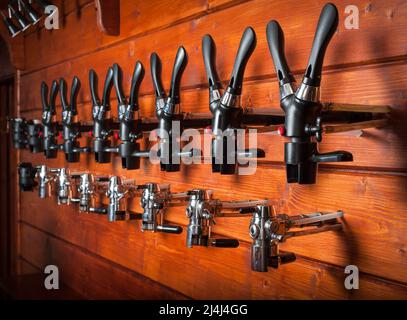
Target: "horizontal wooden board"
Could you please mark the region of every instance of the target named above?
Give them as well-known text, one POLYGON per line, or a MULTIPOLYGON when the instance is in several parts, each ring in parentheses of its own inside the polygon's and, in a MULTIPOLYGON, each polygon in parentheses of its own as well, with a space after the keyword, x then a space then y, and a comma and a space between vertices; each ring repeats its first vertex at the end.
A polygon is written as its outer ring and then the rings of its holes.
MULTIPOLYGON (((320 145, 320 152, 327 152, 337 150, 346 150, 354 154, 354 162, 334 163, 343 167, 370 168, 374 170, 401 171, 405 172, 407 168, 407 149, 404 142, 407 137, 407 128, 404 124, 407 120, 404 112, 407 101, 404 84, 407 80, 407 63, 402 63, 379 65, 375 67, 360 67, 328 72, 324 75, 322 97, 324 101, 330 101, 372 105, 388 104, 392 107, 391 122, 386 128, 364 130, 363 135, 353 132, 342 134, 325 135, 323 141, 320 145), (361 79, 370 79, 362 82, 361 79), (379 75, 387 75, 385 78, 379 75)), ((275 81, 250 81, 245 84, 242 100, 245 107, 266 107, 279 108, 278 86, 275 81)), ((209 112, 207 88, 183 90, 181 95, 183 112, 209 112)), ((273 162, 283 162, 283 139, 275 134, 258 134, 258 147, 266 150, 266 161, 273 162)), ((140 98, 141 116, 155 117, 153 106, 154 102, 154 97, 147 95, 140 98)), ((79 108, 79 117, 85 121, 91 121, 91 104, 86 100, 79 108)), ((36 109, 22 113, 25 118, 40 118, 40 108, 36 106, 36 109)), ((112 97, 112 115, 117 118, 116 101, 112 97)), ((31 95, 30 98, 38 105, 38 95, 31 95)), ((60 119, 61 110, 59 106, 57 112, 60 119)))
POLYGON ((23 257, 42 270, 47 265, 56 265, 60 273, 60 281, 76 289, 85 297, 89 299, 185 299, 186 297, 175 291, 167 288, 135 272, 111 263, 105 259, 100 258, 83 250, 58 239, 45 234, 32 227, 22 224, 22 253, 23 257))
MULTIPOLYGON (((196 299, 319 299, 361 299, 365 298, 398 299, 406 298, 407 287, 387 282, 383 282, 369 276, 360 275, 360 289, 352 292, 343 288, 344 274, 342 269, 329 266, 298 258, 295 263, 282 266, 279 270, 271 270, 267 273, 250 272, 249 262, 250 248, 244 243, 236 249, 201 248, 186 249, 184 237, 180 236, 136 232, 134 223, 108 223, 104 217, 88 215, 81 216, 69 207, 62 207, 56 210, 51 206, 45 206, 40 214, 32 215, 27 212, 23 215, 23 219, 29 219, 31 223, 47 232, 47 236, 42 236, 28 229, 32 227, 24 227, 22 234, 23 241, 29 249, 23 253, 33 260, 43 256, 49 257, 46 261, 58 261, 68 275, 74 269, 81 281, 67 280, 74 286, 88 286, 85 292, 89 295, 92 290, 88 287, 97 285, 97 281, 92 281, 96 274, 93 270, 88 273, 89 281, 82 279, 77 268, 77 260, 83 261, 84 257, 76 258, 76 249, 68 250, 67 246, 59 245, 48 233, 50 232, 65 240, 137 272, 196 299), (37 249, 36 253, 30 252, 37 249)), ((116 283, 108 288, 112 295, 114 287, 122 291, 120 284, 116 283)), ((38 201, 31 208, 32 212, 38 210, 38 201)), ((97 270, 98 274, 106 271, 102 268, 97 270)), ((105 282, 110 278, 107 274, 105 282)))

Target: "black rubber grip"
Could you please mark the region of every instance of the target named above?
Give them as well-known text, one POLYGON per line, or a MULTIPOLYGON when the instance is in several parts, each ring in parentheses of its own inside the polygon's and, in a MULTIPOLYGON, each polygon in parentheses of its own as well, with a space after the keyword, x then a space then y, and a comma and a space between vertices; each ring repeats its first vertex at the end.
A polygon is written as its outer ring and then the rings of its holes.
POLYGON ((280 26, 277 21, 273 20, 268 23, 266 30, 268 44, 269 50, 273 60, 277 76, 281 85, 287 83, 295 82, 295 79, 290 70, 287 63, 284 51, 285 40, 284 39, 284 34, 280 26))
POLYGON ((144 68, 141 62, 137 61, 134 69, 131 86, 130 97, 130 105, 134 107, 138 107, 138 100, 139 90, 145 73, 144 68))
POLYGON ((202 42, 202 51, 204 62, 206 72, 209 85, 210 88, 215 89, 220 89, 222 86, 219 79, 216 68, 216 46, 211 36, 208 34, 203 37, 202 42))
POLYGON ((173 99, 174 103, 179 103, 180 101, 180 91, 181 81, 182 75, 185 69, 188 62, 188 58, 187 53, 183 46, 180 46, 177 52, 176 56, 172 73, 171 84, 169 96, 173 99))
POLYGON ((180 234, 183 232, 183 228, 180 226, 161 225, 160 225, 157 226, 157 231, 165 233, 180 234))
POLYGON ((75 75, 72 81, 71 91, 70 100, 70 110, 72 111, 73 115, 76 115, 77 113, 77 100, 81 85, 81 83, 78 77, 76 76, 75 75))
POLYGON ((246 66, 248 61, 254 50, 256 46, 256 35, 254 31, 250 26, 244 32, 242 37, 235 61, 229 86, 233 94, 240 95, 242 90, 243 78, 246 66))
POLYGON ((119 65, 118 64, 114 64, 113 67, 114 74, 113 79, 115 90, 119 105, 126 105, 127 103, 125 96, 123 92, 122 81, 122 71, 119 65))
POLYGON ((60 92, 60 96, 62 108, 63 112, 64 111, 68 110, 69 107, 67 99, 67 84, 65 80, 66 79, 61 78, 60 81, 59 88, 60 92))
POLYGON ((150 59, 150 65, 152 80, 155 92, 155 96, 158 98, 163 98, 166 96, 162 83, 161 72, 162 74, 162 66, 161 61, 158 55, 155 52, 151 54, 150 59))
POLYGON ((58 84, 56 80, 55 79, 52 83, 50 93, 49 109, 51 112, 51 114, 55 114, 56 104, 56 100, 58 92, 59 89, 58 84))
POLYGON ((110 99, 111 93, 113 86, 113 77, 114 75, 113 68, 109 67, 109 68, 106 75, 105 80, 103 92, 102 101, 103 106, 107 107, 108 106, 110 105, 110 99))
POLYGON ((211 239, 211 245, 215 247, 228 248, 237 248, 239 245, 239 241, 235 239, 211 239))
POLYGON ((100 104, 100 99, 98 95, 98 77, 96 73, 92 68, 89 72, 89 81, 90 89, 92 100, 93 105, 95 106, 99 106, 100 104))
POLYGON ((331 3, 327 3, 323 8, 320 16, 316 31, 310 56, 308 64, 304 78, 304 83, 313 86, 318 86, 320 85, 323 62, 326 50, 328 45, 338 26, 338 11, 335 5, 331 3))
POLYGON ((41 84, 41 92, 42 108, 43 112, 48 111, 49 106, 48 103, 48 88, 47 84, 43 81, 41 84))

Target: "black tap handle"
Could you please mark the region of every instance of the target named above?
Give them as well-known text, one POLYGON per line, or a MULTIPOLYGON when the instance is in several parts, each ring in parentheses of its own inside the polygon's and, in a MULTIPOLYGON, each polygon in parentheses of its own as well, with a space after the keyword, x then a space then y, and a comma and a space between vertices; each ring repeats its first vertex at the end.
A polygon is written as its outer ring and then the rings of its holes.
POLYGON ((71 91, 70 102, 70 111, 71 111, 73 115, 77 115, 77 99, 81 85, 81 83, 78 77, 76 76, 75 75, 72 81, 71 91))
POLYGON ((313 162, 348 162, 353 161, 353 157, 352 153, 345 151, 334 151, 334 152, 315 154, 312 158, 313 162))
POLYGON ((130 97, 130 105, 134 107, 137 111, 139 106, 138 102, 138 98, 140 86, 144 77, 145 72, 142 64, 139 60, 137 62, 134 69, 131 86, 130 97))
POLYGON ((89 72, 89 82, 92 99, 93 106, 99 106, 100 104, 100 99, 98 95, 98 77, 96 73, 92 68, 89 72))
POLYGON ((64 111, 68 110, 69 107, 67 99, 67 84, 65 80, 66 79, 61 78, 60 81, 60 86, 59 84, 60 90, 60 96, 62 108, 63 112, 64 111))
POLYGON ((127 103, 126 98, 123 92, 122 83, 122 71, 119 65, 118 64, 114 64, 113 67, 114 74, 113 79, 115 90, 119 105, 126 105, 127 103))
POLYGON ((180 234, 182 233, 183 229, 181 226, 177 226, 163 225, 158 225, 157 227, 157 231, 165 233, 180 234))
POLYGON ((105 80, 103 92, 102 101, 102 105, 106 107, 106 109, 110 109, 110 99, 111 93, 113 86, 113 79, 114 73, 113 68, 109 67, 109 68, 106 75, 105 80))
POLYGON ((109 182, 110 180, 110 178, 108 177, 98 177, 94 180, 97 182, 109 182))
POLYGON ((284 51, 284 47, 285 43, 283 30, 280 26, 277 21, 273 20, 268 23, 266 30, 268 44, 270 53, 271 53, 274 64, 276 71, 277 76, 281 85, 286 83, 290 83, 295 82, 295 79, 291 72, 289 67, 287 63, 284 51))
POLYGON ((52 113, 50 114, 55 114, 56 106, 56 100, 59 88, 56 80, 55 79, 52 83, 51 87, 50 96, 49 107, 49 111, 52 113))
POLYGON ((217 73, 216 66, 216 46, 211 36, 208 34, 203 37, 202 42, 202 50, 205 67, 206 72, 210 88, 215 89, 221 89, 222 87, 217 73))
POLYGON ((173 100, 174 103, 179 103, 180 101, 180 90, 181 78, 184 71, 188 62, 188 57, 186 51, 183 46, 180 46, 177 52, 177 53, 174 64, 172 75, 170 91, 169 95, 173 100))
POLYGON ((228 248, 235 248, 239 247, 239 241, 235 239, 211 239, 211 245, 215 247, 228 248))
POLYGON ((248 61, 256 46, 256 35, 254 31, 250 26, 244 32, 242 37, 235 61, 234 67, 232 73, 231 79, 229 85, 232 94, 239 95, 241 94, 244 72, 248 61))
POLYGON ((331 3, 329 3, 324 6, 321 13, 316 31, 310 56, 303 82, 309 85, 318 87, 320 85, 323 62, 326 50, 328 45, 338 26, 338 11, 335 5, 331 3))
POLYGON ((153 84, 156 98, 165 98, 166 96, 162 83, 162 79, 161 75, 162 71, 162 66, 161 61, 158 55, 155 52, 151 54, 150 59, 150 66, 153 84))
POLYGON ((41 92, 42 108, 43 112, 48 111, 49 106, 48 103, 48 88, 47 84, 43 81, 41 84, 41 92))

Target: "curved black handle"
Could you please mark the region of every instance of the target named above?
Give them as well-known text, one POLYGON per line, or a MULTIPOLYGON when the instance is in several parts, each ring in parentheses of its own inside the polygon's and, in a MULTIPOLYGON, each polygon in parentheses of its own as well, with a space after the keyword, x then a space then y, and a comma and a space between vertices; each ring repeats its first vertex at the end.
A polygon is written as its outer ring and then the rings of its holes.
POLYGON ((109 67, 109 68, 106 75, 105 80, 103 92, 102 101, 103 106, 108 107, 110 104, 110 99, 111 93, 113 86, 113 79, 114 73, 113 68, 109 67))
POLYGON ((71 91, 70 102, 70 109, 73 115, 77 115, 77 99, 81 85, 81 83, 78 77, 76 76, 75 75, 72 81, 71 91))
POLYGON ((309 85, 318 87, 320 85, 323 62, 326 50, 329 43, 337 28, 338 24, 338 11, 335 5, 331 3, 329 3, 324 6, 321 13, 316 31, 310 56, 303 82, 309 85))
POLYGON ((202 51, 207 78, 209 83, 209 87, 213 89, 221 89, 222 87, 217 73, 216 66, 216 46, 212 37, 208 34, 203 37, 202 42, 202 51))
POLYGON ((188 62, 188 58, 187 53, 184 47, 180 46, 177 52, 172 73, 171 84, 169 96, 172 98, 174 103, 179 103, 180 101, 180 90, 181 78, 184 71, 188 62))
POLYGON ((352 153, 345 151, 335 151, 333 152, 317 154, 313 155, 312 160, 314 162, 348 162, 353 161, 353 157, 352 153))
POLYGON ((161 61, 158 55, 155 52, 151 54, 150 59, 150 66, 153 85, 155 90, 155 94, 156 98, 165 98, 166 95, 162 84, 162 80, 161 76, 162 70, 162 66, 161 61))
POLYGON ((58 88, 58 84, 56 80, 55 80, 52 82, 50 94, 49 109, 51 113, 51 114, 55 114, 56 104, 56 100, 58 92, 59 86, 58 88))
POLYGON ((211 245, 215 247, 230 248, 235 248, 239 247, 239 241, 235 239, 211 239, 211 245))
POLYGON ((235 61, 234 67, 232 73, 231 79, 229 85, 232 94, 240 95, 242 87, 243 81, 244 72, 248 61, 256 46, 256 35, 254 31, 250 26, 244 32, 242 37, 235 61))
POLYGON ((142 63, 138 60, 137 62, 134 69, 131 86, 130 97, 130 105, 138 110, 138 97, 140 86, 144 77, 145 72, 142 63))
POLYGON ((284 45, 285 43, 283 30, 280 26, 277 21, 273 20, 268 23, 266 30, 267 38, 269 50, 273 60, 277 76, 281 85, 287 83, 291 83, 296 81, 290 70, 287 63, 284 51, 284 45))
POLYGON ((98 77, 96 73, 92 68, 89 72, 89 82, 92 100, 93 106, 99 106, 100 104, 100 99, 98 95, 98 77))
POLYGON ((183 228, 180 226, 161 225, 160 225, 157 226, 157 231, 165 233, 177 234, 181 234, 183 232, 183 228))
POLYGON ((60 86, 59 84, 60 90, 60 95, 61 103, 63 111, 69 110, 68 109, 69 107, 67 99, 67 84, 65 80, 66 79, 61 78, 60 81, 60 86))
POLYGON ((119 103, 119 105, 126 105, 127 103, 125 96, 123 92, 122 81, 122 71, 119 65, 117 63, 113 65, 113 73, 114 71, 113 80, 117 98, 119 103))
POLYGON ((41 84, 41 92, 42 108, 43 112, 48 111, 49 107, 48 102, 48 88, 47 84, 43 81, 41 84))

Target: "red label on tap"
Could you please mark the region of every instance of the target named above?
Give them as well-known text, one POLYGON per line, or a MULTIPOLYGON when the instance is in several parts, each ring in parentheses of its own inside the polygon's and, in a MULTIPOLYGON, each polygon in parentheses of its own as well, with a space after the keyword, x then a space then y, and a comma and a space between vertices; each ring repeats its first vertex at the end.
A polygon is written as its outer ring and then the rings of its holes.
POLYGON ((282 126, 278 128, 278 134, 281 136, 285 136, 286 132, 285 128, 286 127, 282 126))

